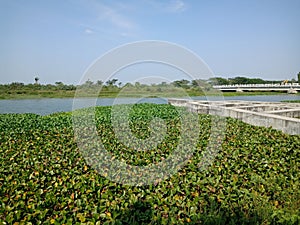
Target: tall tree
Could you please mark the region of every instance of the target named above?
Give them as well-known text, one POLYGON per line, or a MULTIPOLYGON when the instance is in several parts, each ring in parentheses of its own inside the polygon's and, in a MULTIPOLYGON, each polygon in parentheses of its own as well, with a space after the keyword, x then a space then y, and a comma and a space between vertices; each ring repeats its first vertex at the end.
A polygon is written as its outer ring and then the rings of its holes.
POLYGON ((109 86, 114 86, 118 80, 119 79, 114 79, 106 81, 106 85, 109 86))
POLYGON ((93 85, 93 81, 92 81, 88 79, 84 84, 85 86, 90 87, 93 85))
POLYGON ((226 79, 221 77, 215 77, 211 78, 207 81, 213 85, 228 85, 229 83, 230 82, 226 79))
POLYGON ((102 86, 103 85, 103 81, 101 80, 97 80, 97 82, 96 82, 98 86, 102 86))
POLYGON ((35 84, 38 84, 39 78, 40 77, 36 77, 34 78, 35 80, 35 84))
POLYGON ((298 79, 298 83, 300 83, 300 71, 297 75, 298 79))
POLYGON ((176 87, 187 88, 188 88, 188 86, 190 82, 191 81, 185 80, 187 79, 183 79, 181 80, 176 80, 171 83, 176 87))
POLYGON ((249 82, 249 78, 243 77, 237 76, 239 77, 229 78, 230 85, 231 84, 248 84, 249 82))

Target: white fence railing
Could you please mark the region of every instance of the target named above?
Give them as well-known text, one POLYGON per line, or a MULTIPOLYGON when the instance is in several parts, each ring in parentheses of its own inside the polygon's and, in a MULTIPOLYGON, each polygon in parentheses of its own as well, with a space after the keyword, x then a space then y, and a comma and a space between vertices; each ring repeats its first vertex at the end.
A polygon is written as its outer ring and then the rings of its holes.
POLYGON ((226 85, 214 85, 213 87, 217 89, 236 88, 244 88, 242 87, 248 88, 252 88, 250 87, 257 88, 262 87, 269 88, 273 88, 271 87, 278 88, 289 88, 287 87, 294 88, 300 88, 300 84, 298 83, 289 83, 285 84, 244 84, 226 85))

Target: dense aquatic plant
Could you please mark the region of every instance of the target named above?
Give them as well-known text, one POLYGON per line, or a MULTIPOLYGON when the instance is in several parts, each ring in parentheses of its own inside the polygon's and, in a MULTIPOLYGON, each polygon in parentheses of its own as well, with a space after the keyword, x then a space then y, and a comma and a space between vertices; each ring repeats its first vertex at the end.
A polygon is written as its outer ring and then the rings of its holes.
MULTIPOLYGON (((124 185, 112 182, 96 172, 87 164, 74 139, 71 113, 57 113, 47 116, 40 116, 32 114, 0 114, 0 220, 8 224, 28 223, 35 224, 181 224, 299 224, 300 220, 299 208, 300 204, 300 136, 287 135, 273 129, 252 126, 236 120, 228 118, 226 132, 222 147, 213 164, 203 171, 198 168, 203 160, 203 152, 210 140, 211 115, 199 115, 199 137, 196 150, 186 166, 170 178, 154 184, 140 187, 124 185)), ((167 134, 157 147, 148 151, 134 151, 116 138, 111 123, 111 107, 95 107, 98 134, 107 149, 115 157, 132 165, 145 165, 158 162, 167 157, 177 145, 180 137, 180 123, 178 109, 168 105, 140 104, 131 108, 129 125, 137 138, 147 138, 152 133, 149 124, 153 116, 165 119, 167 134)))

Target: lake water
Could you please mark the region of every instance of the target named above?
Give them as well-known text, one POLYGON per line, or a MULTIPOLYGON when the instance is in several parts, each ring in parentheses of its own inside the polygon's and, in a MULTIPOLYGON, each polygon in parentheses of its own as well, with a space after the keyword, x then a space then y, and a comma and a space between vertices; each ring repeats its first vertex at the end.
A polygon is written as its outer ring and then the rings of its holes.
MULTIPOLYGON (((56 112, 63 112, 72 111, 73 105, 73 98, 46 98, 42 99, 33 99, 11 100, 0 100, 0 113, 33 113, 41 115, 45 115, 50 114, 56 112)), ((111 98, 99 98, 96 103, 96 105, 103 106, 107 106, 115 104, 147 103, 166 104, 168 99, 162 98, 121 98, 117 99, 111 98)), ((246 96, 240 96, 224 97, 225 100, 237 100, 258 101, 262 101, 279 102, 283 100, 300 100, 300 95, 290 95, 288 94, 284 95, 268 95, 246 96)), ((94 105, 94 98, 83 98, 77 100, 76 108, 82 108, 94 105)), ((205 96, 201 96, 197 97, 192 97, 193 99, 202 100, 207 100, 205 96)), ((214 98, 210 98, 210 100, 214 100, 214 98)))

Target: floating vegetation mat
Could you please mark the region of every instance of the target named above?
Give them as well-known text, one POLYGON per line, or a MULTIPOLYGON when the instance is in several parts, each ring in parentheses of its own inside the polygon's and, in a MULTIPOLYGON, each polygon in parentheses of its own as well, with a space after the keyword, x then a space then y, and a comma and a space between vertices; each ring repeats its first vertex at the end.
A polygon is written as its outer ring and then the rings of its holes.
MULTIPOLYGON (((205 170, 200 170, 199 165, 202 161, 202 154, 210 139, 211 115, 199 115, 199 131, 196 149, 186 165, 172 176, 162 181, 144 186, 132 186, 111 182, 104 174, 100 174, 86 162, 75 141, 72 120, 72 113, 57 113, 47 116, 40 116, 33 114, 0 114, 0 221, 4 224, 300 224, 300 136, 288 135, 270 128, 256 127, 227 117, 222 147, 212 164, 205 170)), ((176 147, 180 138, 180 117, 177 110, 184 110, 170 105, 139 104, 132 107, 129 121, 130 129, 138 139, 146 139, 152 133, 149 124, 153 117, 159 117, 165 121, 167 134, 161 143, 148 151, 134 151, 119 141, 115 135, 111 122, 111 107, 95 107, 95 118, 98 135, 106 149, 116 158, 131 165, 142 166, 160 162, 168 157, 176 147)))

